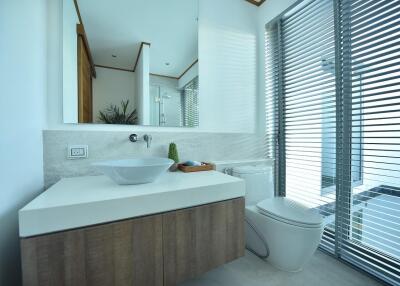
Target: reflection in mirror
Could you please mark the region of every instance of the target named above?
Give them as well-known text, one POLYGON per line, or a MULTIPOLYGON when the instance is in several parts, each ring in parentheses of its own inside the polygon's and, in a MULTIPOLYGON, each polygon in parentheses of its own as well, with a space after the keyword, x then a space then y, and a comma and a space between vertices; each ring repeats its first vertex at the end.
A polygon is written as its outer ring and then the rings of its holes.
POLYGON ((86 123, 143 125, 178 127, 194 127, 199 125, 198 31, 198 0, 154 0, 150 1, 134 0, 63 0, 63 111, 64 123, 86 123))

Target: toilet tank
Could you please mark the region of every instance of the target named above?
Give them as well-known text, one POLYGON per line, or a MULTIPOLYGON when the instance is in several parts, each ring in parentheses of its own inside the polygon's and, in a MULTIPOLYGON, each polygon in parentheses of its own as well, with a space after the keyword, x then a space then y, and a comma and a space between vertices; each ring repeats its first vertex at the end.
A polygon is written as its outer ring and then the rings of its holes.
POLYGON ((246 188, 246 193, 245 197, 246 205, 254 205, 259 202, 265 199, 269 198, 274 197, 274 190, 272 176, 272 166, 264 165, 260 165, 258 166, 246 166, 236 167, 232 169, 232 174, 233 176, 241 178, 245 180, 246 188))

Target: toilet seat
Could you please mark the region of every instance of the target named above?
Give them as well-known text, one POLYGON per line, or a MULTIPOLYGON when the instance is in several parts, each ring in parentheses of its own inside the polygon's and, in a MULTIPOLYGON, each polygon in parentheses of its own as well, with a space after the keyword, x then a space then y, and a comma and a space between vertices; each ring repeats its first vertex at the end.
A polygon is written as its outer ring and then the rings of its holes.
POLYGON ((279 269, 291 272, 296 272, 301 270, 303 266, 312 256, 320 243, 324 228, 323 217, 319 214, 317 210, 308 208, 302 204, 288 198, 278 197, 274 197, 274 189, 272 171, 272 165, 267 166, 247 166, 238 168, 234 168, 232 174, 244 180, 246 184, 245 207, 245 224, 246 246, 247 248, 261 258, 266 260, 279 269))
POLYGON ((323 223, 323 220, 321 215, 311 210, 297 202, 288 198, 282 197, 277 197, 260 201, 256 206, 258 211, 262 214, 271 218, 287 224, 293 225, 305 228, 320 228, 323 223))

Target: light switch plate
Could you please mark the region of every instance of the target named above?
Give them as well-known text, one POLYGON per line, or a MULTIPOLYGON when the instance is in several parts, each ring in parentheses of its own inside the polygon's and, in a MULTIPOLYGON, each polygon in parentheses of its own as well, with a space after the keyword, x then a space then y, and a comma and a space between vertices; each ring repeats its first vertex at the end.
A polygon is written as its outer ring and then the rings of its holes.
POLYGON ((68 145, 67 150, 67 158, 70 159, 79 159, 88 158, 88 145, 68 145))

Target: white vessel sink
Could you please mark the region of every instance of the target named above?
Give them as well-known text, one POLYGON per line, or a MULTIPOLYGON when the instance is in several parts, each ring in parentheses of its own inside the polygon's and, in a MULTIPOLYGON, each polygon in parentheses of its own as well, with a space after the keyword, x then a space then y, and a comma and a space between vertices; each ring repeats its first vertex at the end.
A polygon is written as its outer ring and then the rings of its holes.
POLYGON ((160 158, 154 157, 152 158, 131 159, 117 160, 112 160, 94 163, 93 165, 100 171, 120 185, 132 185, 139 184, 150 183, 154 181, 170 167, 174 162, 173 160, 165 158, 160 158))

